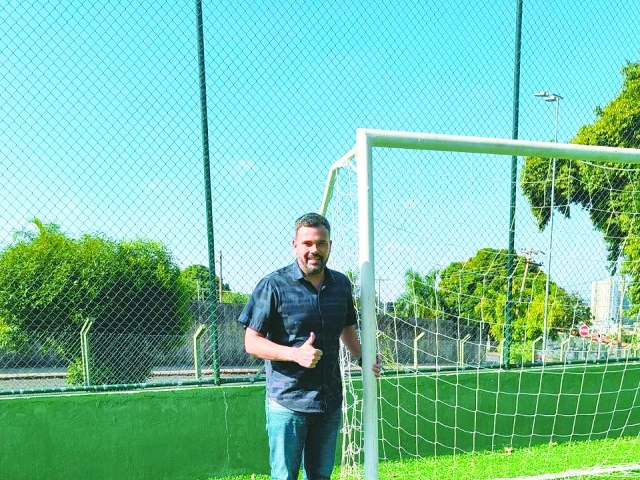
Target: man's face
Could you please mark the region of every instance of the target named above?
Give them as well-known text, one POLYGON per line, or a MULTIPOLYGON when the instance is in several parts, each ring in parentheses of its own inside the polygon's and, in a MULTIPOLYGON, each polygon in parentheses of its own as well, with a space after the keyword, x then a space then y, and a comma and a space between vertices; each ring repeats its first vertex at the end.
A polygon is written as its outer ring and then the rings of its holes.
POLYGON ((331 243, 327 229, 323 226, 317 227, 309 227, 301 226, 297 231, 292 244, 295 251, 298 263, 303 273, 308 276, 312 276, 322 273, 329 258, 331 243))

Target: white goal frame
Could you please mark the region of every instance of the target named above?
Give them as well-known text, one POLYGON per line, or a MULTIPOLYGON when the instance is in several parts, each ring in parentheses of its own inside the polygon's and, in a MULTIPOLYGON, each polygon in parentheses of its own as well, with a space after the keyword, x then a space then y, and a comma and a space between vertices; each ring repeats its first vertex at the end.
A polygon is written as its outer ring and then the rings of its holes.
MULTIPOLYGON (((373 365, 377 354, 375 306, 376 299, 373 222, 373 148, 391 148, 488 154, 515 156, 537 156, 543 158, 557 158, 588 161, 640 164, 640 149, 634 149, 508 139, 369 129, 356 129, 356 146, 331 166, 319 213, 325 214, 332 195, 337 169, 346 166, 355 156, 357 175, 357 196, 360 282, 362 359, 364 365, 373 365)), ((378 480, 378 428, 377 383, 371 368, 363 368, 363 405, 364 475, 367 480, 378 480)))

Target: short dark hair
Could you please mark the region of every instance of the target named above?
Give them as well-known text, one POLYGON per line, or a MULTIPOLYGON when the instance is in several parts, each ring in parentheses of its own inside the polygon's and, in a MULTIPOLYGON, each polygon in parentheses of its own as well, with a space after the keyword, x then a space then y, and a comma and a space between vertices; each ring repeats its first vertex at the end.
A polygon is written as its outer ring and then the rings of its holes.
POLYGON ((306 213, 300 217, 295 221, 294 234, 297 234, 298 229, 303 226, 306 227, 316 228, 321 226, 326 228, 330 236, 331 229, 329 221, 322 215, 315 213, 306 213))

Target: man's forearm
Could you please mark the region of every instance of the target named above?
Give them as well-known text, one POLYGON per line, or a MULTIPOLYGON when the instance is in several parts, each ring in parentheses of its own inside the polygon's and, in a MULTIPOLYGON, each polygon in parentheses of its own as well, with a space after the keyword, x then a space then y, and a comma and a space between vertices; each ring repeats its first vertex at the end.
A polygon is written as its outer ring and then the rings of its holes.
POLYGON ((295 361, 293 349, 294 348, 278 344, 264 337, 250 334, 251 335, 245 335, 245 351, 249 354, 253 355, 264 360, 285 361, 295 361))
POLYGON ((351 355, 356 359, 360 361, 362 354, 361 344, 357 332, 354 327, 350 326, 345 328, 342 333, 341 339, 346 348, 350 351, 351 355))
POLYGON ((312 331, 309 337, 303 344, 298 347, 291 347, 278 344, 273 342, 254 330, 247 328, 245 331, 245 351, 249 354, 256 356, 264 360, 294 362, 306 368, 314 368, 317 364, 322 356, 323 352, 313 346, 315 339, 315 335, 312 331))

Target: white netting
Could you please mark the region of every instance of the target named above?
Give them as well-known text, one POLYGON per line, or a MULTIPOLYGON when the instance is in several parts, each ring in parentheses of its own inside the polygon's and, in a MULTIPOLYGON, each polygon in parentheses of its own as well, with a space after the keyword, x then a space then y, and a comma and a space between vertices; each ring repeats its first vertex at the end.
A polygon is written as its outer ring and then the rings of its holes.
MULTIPOLYGON (((617 240, 612 222, 601 221, 597 209, 606 206, 606 218, 618 218, 632 234, 637 213, 628 211, 626 196, 637 197, 635 168, 560 160, 552 177, 547 159, 543 173, 537 173, 520 158, 511 278, 507 275, 511 157, 459 153, 376 149, 373 162, 373 204, 377 346, 383 357, 385 374, 379 384, 380 477, 410 478, 408 470, 418 478, 565 478, 580 476, 634 475, 634 462, 640 451, 640 420, 638 342, 633 334, 634 310, 629 298, 635 284, 630 250, 615 263, 606 257, 617 240), (592 296, 602 280, 608 280, 608 311, 615 317, 602 319, 593 315, 603 305, 594 305, 592 296), (550 182, 555 184, 553 232, 538 229, 536 212, 549 215, 550 182), (586 200, 576 200, 578 181, 588 175, 603 181, 592 187, 586 200), (506 286, 511 285, 510 337, 505 339, 506 286), (603 193, 618 200, 604 203, 602 185, 608 183, 603 193), (589 455, 577 455, 581 445, 590 450, 589 455), (538 204, 528 198, 543 192, 538 204), (494 462, 482 460, 496 454, 494 462), (619 268, 611 277, 612 264, 619 268)), ((332 223, 332 264, 352 276, 357 297, 361 286, 358 267, 357 169, 353 160, 338 171, 327 215, 332 223)), ((345 355, 346 398, 343 440, 343 478, 363 478, 362 393, 359 371, 345 355)), ((629 232, 619 248, 628 249, 634 238, 629 232)))

